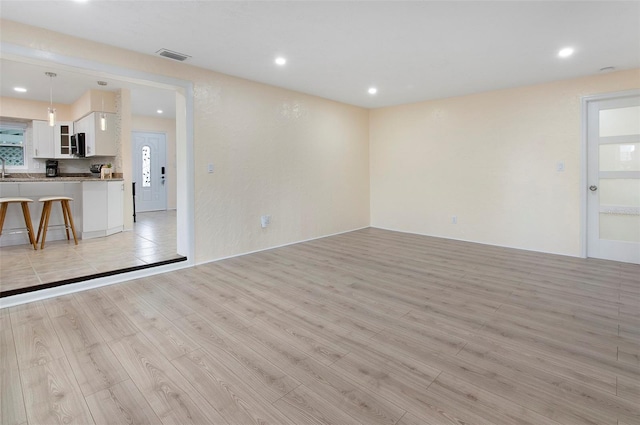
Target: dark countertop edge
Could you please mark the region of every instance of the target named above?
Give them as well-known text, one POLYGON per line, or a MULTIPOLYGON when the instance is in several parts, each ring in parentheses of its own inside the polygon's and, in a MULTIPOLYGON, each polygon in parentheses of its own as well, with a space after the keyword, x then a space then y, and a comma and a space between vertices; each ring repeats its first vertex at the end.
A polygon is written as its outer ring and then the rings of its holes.
POLYGON ((0 179, 0 183, 27 183, 32 182, 36 183, 45 182, 73 182, 96 181, 124 181, 124 179, 122 178, 102 179, 94 177, 56 177, 48 178, 44 177, 30 178, 10 178, 0 179))
POLYGON ((47 177, 46 173, 42 172, 38 173, 39 172, 26 172, 28 173, 20 172, 12 172, 14 171, 5 173, 15 178, 55 178, 78 177, 85 177, 89 178, 94 177, 99 177, 99 173, 92 173, 88 172, 82 173, 60 173, 55 177, 47 177))

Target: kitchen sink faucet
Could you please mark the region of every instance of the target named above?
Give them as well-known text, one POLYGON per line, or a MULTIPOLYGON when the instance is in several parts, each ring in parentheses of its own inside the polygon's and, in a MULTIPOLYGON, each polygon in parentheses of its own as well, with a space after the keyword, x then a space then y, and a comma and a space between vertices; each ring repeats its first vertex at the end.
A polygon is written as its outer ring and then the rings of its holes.
POLYGON ((6 160, 4 158, 0 157, 0 161, 2 162, 2 167, 1 178, 3 179, 5 178, 6 160))

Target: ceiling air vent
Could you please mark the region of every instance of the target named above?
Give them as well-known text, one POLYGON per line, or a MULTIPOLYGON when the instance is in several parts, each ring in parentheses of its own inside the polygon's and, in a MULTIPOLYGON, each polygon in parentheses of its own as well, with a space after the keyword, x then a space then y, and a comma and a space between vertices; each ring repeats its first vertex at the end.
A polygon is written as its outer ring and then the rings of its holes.
POLYGON ((180 53, 166 49, 160 49, 160 50, 155 53, 157 53, 161 56, 162 56, 175 60, 180 61, 184 61, 189 58, 191 57, 191 56, 180 53))

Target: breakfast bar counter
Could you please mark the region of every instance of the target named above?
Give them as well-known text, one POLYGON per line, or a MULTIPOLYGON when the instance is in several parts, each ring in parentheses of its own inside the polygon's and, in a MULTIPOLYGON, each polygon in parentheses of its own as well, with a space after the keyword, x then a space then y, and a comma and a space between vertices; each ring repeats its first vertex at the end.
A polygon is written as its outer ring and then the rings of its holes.
MULTIPOLYGON (((97 177, 78 176, 74 177, 62 176, 64 177, 7 177, 3 179, 0 179, 0 183, 11 183, 40 182, 52 182, 50 183, 59 182, 72 182, 95 181, 105 181, 97 177)), ((123 178, 114 178, 106 180, 109 181, 123 181, 123 178)))
MULTIPOLYGON (((124 183, 122 178, 107 179, 103 180, 95 177, 81 176, 45 177, 31 177, 18 176, 0 180, 0 197, 22 197, 34 200, 29 205, 33 225, 36 229, 42 213, 42 203, 37 201, 42 197, 53 196, 67 196, 74 199, 70 203, 71 211, 78 233, 82 239, 105 236, 122 231, 123 227, 123 198, 124 183)), ((3 233, 0 239, 0 247, 28 243, 28 237, 26 233, 16 233, 12 234, 10 229, 25 228, 22 212, 20 208, 8 208, 6 216, 3 233)), ((66 239, 66 233, 63 226, 64 218, 61 209, 55 208, 51 210, 50 224, 51 228, 47 234, 47 241, 66 239)))

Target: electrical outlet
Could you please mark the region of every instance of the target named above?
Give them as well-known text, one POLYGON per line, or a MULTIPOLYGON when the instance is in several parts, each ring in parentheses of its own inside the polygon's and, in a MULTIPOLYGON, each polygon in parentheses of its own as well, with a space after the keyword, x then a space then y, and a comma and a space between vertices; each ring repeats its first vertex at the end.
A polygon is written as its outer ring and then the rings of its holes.
POLYGON ((452 221, 451 219, 452 224, 457 224, 457 216, 453 215, 455 216, 452 216, 452 221))
POLYGON ((266 228, 270 223, 271 217, 270 215, 262 215, 261 218, 261 226, 262 228, 266 228))

